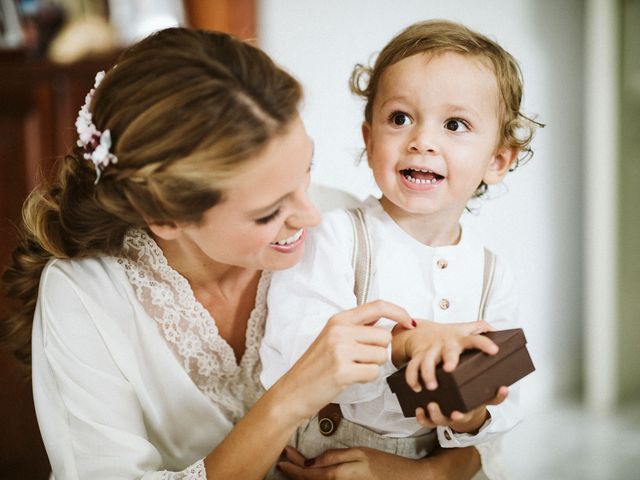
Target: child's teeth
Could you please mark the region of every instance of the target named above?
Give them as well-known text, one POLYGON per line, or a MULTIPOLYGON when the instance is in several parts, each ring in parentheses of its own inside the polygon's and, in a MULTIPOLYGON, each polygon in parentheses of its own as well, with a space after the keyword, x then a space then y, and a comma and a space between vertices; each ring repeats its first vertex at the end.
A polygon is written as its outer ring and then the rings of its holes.
POLYGON ((290 237, 286 239, 278 241, 272 243, 279 245, 287 245, 293 243, 298 240, 301 236, 303 232, 303 229, 300 229, 290 237))

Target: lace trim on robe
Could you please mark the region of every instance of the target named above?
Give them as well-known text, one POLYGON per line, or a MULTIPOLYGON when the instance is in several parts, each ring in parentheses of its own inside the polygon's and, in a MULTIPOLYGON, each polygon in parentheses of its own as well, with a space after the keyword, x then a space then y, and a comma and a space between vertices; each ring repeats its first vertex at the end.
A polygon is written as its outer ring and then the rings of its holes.
POLYGON ((263 335, 266 316, 266 296, 271 276, 269 272, 263 273, 259 282, 255 306, 248 321, 244 353, 239 365, 230 345, 220 336, 215 322, 207 310, 197 301, 187 280, 169 265, 162 251, 156 243, 143 229, 133 229, 126 233, 124 241, 124 255, 116 260, 122 265, 137 296, 147 312, 157 323, 160 332, 186 372, 201 391, 220 408, 227 418, 236 423, 257 400, 263 392, 259 379, 260 368, 259 347, 263 335))
POLYGON ((186 468, 180 472, 174 472, 164 471, 160 477, 160 480, 207 480, 206 472, 203 459, 186 468))

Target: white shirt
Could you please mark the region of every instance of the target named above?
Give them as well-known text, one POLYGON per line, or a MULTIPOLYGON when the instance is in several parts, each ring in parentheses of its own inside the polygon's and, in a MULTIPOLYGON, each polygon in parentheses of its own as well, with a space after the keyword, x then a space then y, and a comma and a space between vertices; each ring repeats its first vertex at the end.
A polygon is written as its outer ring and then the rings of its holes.
POLYGON ((170 267, 158 246, 143 231, 131 231, 125 239, 126 258, 107 257, 50 261, 43 272, 33 326, 33 387, 37 418, 54 474, 58 480, 92 479, 206 479, 203 458, 217 446, 260 395, 258 346, 264 329, 266 291, 269 280, 268 273, 261 278, 256 304, 247 328, 246 351, 238 366, 231 346, 219 335, 214 321, 196 300, 187 280, 170 267))
MULTIPOLYGON (((479 238, 469 227, 463 227, 460 243, 451 246, 433 247, 420 243, 399 227, 383 210, 378 200, 370 198, 363 207, 373 246, 373 270, 369 300, 382 299, 403 306, 413 318, 427 319, 442 323, 466 322, 477 320, 483 282, 484 247, 479 238)), ((356 306, 352 260, 353 236, 350 220, 343 209, 326 214, 320 226, 308 232, 303 259, 291 269, 274 273, 268 296, 268 321, 260 353, 263 366, 261 381, 268 388, 295 363, 317 336, 329 318, 336 313, 356 306)), ((389 360, 382 368, 379 378, 374 382, 350 386, 336 399, 345 418, 389 437, 402 437, 420 434, 424 431, 414 418, 404 418, 396 397, 389 389, 385 377, 397 370, 389 360)), ((509 430, 519 422, 521 416, 517 407, 517 389, 512 388, 508 399, 500 405, 488 407, 492 417, 476 435, 454 433, 449 427, 438 427, 439 443, 445 447, 459 447, 479 444, 509 430)), ((517 301, 513 279, 504 262, 497 258, 494 282, 485 312, 485 319, 497 329, 513 328, 516 324, 517 301)), ((383 318, 378 324, 391 329, 394 323, 383 318)))

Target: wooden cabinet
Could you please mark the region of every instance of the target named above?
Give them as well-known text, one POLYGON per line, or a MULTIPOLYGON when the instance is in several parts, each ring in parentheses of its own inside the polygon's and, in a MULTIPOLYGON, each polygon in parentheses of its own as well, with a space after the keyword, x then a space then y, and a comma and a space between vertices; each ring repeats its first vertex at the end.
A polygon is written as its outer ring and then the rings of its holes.
MULTIPOLYGON (((22 202, 43 177, 53 172, 56 161, 70 149, 76 141, 74 124, 76 115, 93 80, 95 73, 112 65, 115 57, 96 59, 62 67, 43 60, 29 60, 18 53, 0 53, 0 259, 3 269, 15 244, 15 226, 19 221, 22 202)), ((20 377, 14 358, 2 349, 0 353, 0 423, 4 432, 0 437, 0 479, 44 479, 48 477, 49 466, 34 416, 30 383, 20 377)), ((0 315, 5 318, 11 307, 4 299, 0 304, 0 315)))
MULTIPOLYGON (((15 245, 15 226, 20 220, 21 205, 28 194, 44 177, 53 174, 55 163, 76 143, 75 119, 87 93, 93 83, 96 72, 110 67, 115 62, 115 55, 83 61, 67 66, 56 65, 42 59, 30 59, 18 52, 0 51, 0 270, 3 270, 15 245)), ((0 473, 0 479, 48 479, 49 466, 36 423, 30 383, 20 378, 15 360, 5 351, 0 349, 0 473)), ((253 38, 255 34, 255 0, 187 0, 185 5, 190 23, 200 28, 228 31, 244 38, 253 38)), ((5 297, 0 296, 0 322, 9 314, 10 306, 5 297)))

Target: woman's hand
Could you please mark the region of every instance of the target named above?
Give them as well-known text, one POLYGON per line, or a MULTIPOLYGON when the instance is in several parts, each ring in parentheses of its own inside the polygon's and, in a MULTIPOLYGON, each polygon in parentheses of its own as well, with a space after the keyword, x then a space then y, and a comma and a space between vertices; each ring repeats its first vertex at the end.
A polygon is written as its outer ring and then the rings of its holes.
POLYGON ((391 334, 387 329, 371 326, 382 317, 395 321, 405 329, 413 329, 415 323, 404 309, 393 304, 379 300, 344 311, 331 317, 320 334, 298 361, 271 389, 283 392, 283 404, 287 410, 287 415, 295 414, 301 420, 315 414, 325 405, 330 402, 350 384, 371 382, 376 379, 379 373, 379 366, 387 361, 387 347, 391 340, 391 334))
POLYGON ((314 459, 306 459, 292 447, 286 447, 283 460, 277 464, 280 471, 293 480, 339 480, 343 479, 356 480, 386 480, 416 478, 427 480, 470 480, 479 469, 480 465, 479 455, 474 447, 449 449, 439 449, 427 458, 414 460, 368 448, 354 448, 329 450, 314 459))
POLYGON ((427 409, 420 408, 416 409, 416 419, 419 424, 428 428, 434 428, 437 426, 450 426, 455 432, 475 434, 485 422, 489 415, 486 405, 497 405, 503 402, 507 398, 509 390, 506 386, 501 386, 498 391, 495 397, 486 404, 480 406, 466 413, 455 411, 451 412, 450 418, 444 415, 436 402, 431 402, 427 405, 427 409))
POLYGON ((416 393, 423 389, 419 377, 429 390, 437 389, 436 367, 439 362, 443 361, 443 369, 447 372, 453 371, 458 364, 460 354, 467 349, 478 349, 492 355, 498 352, 498 347, 488 337, 478 334, 491 331, 492 327, 486 321, 479 321, 449 324, 442 324, 425 320, 419 320, 415 329, 409 332, 402 331, 398 326, 394 329, 397 333, 393 340, 393 364, 400 365, 408 360, 405 377, 408 384, 416 393))

